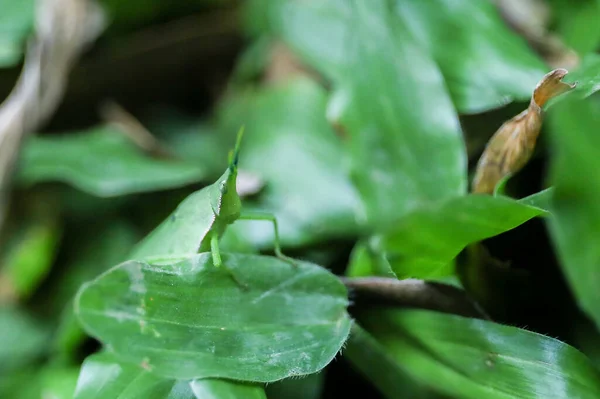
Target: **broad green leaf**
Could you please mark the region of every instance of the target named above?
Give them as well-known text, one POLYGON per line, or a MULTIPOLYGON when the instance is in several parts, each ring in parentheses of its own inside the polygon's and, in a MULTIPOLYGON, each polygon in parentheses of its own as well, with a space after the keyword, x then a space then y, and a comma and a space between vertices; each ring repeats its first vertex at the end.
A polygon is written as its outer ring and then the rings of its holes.
MULTIPOLYGON (((427 1, 395 0, 386 3, 386 18, 397 34, 395 39, 399 42, 409 42, 413 41, 438 63, 456 107, 463 113, 478 112, 503 105, 512 100, 528 100, 538 80, 547 72, 545 65, 528 47, 523 39, 506 27, 493 4, 487 1, 473 0, 431 0, 427 1)), ((308 2, 296 2, 287 0, 272 3, 271 12, 275 33, 280 35, 312 65, 335 81, 352 79, 353 74, 348 72, 347 65, 356 61, 355 54, 349 45, 355 39, 354 30, 367 20, 359 5, 346 1, 308 2)), ((377 58, 401 58, 388 55, 390 51, 379 51, 377 58)), ((405 92, 408 98, 414 98, 415 92, 411 90, 405 92)), ((422 83, 430 80, 426 72, 421 78, 422 83)), ((408 76, 389 81, 393 85, 396 80, 409 80, 408 76)), ((399 72, 407 66, 397 64, 399 72)), ((369 34, 361 40, 368 40, 369 34)))
POLYGON ((582 309, 600 326, 600 276, 597 272, 600 265, 600 248, 598 244, 600 237, 600 178, 596 173, 600 165, 598 155, 600 144, 598 129, 600 125, 600 105, 595 98, 584 101, 565 101, 556 105, 551 114, 550 123, 554 153, 550 170, 550 180, 555 189, 551 204, 551 210, 554 217, 550 219, 550 230, 565 275, 582 309))
POLYGON ((21 61, 26 44, 26 40, 28 35, 32 29, 34 21, 34 12, 35 0, 0 0, 0 68, 13 67, 21 61))
POLYGON ((348 293, 342 283, 324 268, 302 261, 295 266, 273 257, 222 253, 224 265, 220 268, 213 267, 210 253, 203 253, 179 263, 158 266, 132 261, 123 263, 82 287, 76 300, 76 312, 86 331, 112 349, 120 359, 141 365, 164 377, 183 379, 217 377, 248 381, 266 382, 317 372, 327 365, 340 349, 347 336, 351 322, 346 310, 348 293))
POLYGON ((329 118, 351 137, 350 146, 352 161, 352 175, 366 206, 366 220, 375 224, 403 214, 424 202, 436 201, 463 194, 466 190, 466 161, 459 123, 442 76, 435 63, 406 30, 384 1, 379 0, 368 4, 339 1, 300 3, 283 2, 275 9, 280 20, 277 28, 293 30, 282 34, 294 48, 302 48, 301 53, 310 60, 322 60, 316 67, 337 74, 334 81, 336 91, 329 105, 329 118))
POLYGON ((161 378, 138 366, 120 362, 112 353, 93 354, 84 361, 77 383, 74 399, 103 399, 108 398, 131 399, 196 399, 188 382, 161 378))
POLYGON ((399 278, 413 277, 420 278, 432 278, 452 274, 451 261, 468 245, 510 230, 535 217, 546 214, 545 210, 521 203, 507 197, 482 195, 468 195, 448 200, 433 206, 420 208, 400 219, 392 225, 390 230, 381 236, 381 245, 392 269, 399 278))
POLYGON ((523 39, 509 29, 499 15, 493 2, 477 0, 431 0, 425 1, 395 0, 395 12, 422 46, 430 53, 438 64, 444 76, 456 107, 463 113, 475 113, 498 107, 514 100, 528 100, 538 82, 548 69, 527 45, 523 39), (448 40, 449 34, 453 39, 448 40))
MULTIPOLYGON (((352 3, 341 0, 333 0, 325 2, 319 2, 315 1, 300 3, 287 0, 280 0, 267 2, 263 0, 254 0, 249 3, 256 9, 268 16, 269 28, 276 36, 281 36, 288 45, 301 55, 304 60, 332 80, 338 80, 348 72, 345 71, 346 63, 352 58, 348 53, 348 42, 350 38, 350 18, 352 14, 352 3), (312 29, 305 29, 308 25, 312 29)), ((254 15, 259 14, 254 10, 254 15)), ((255 24, 254 18, 251 23, 255 24)))
POLYGON ((458 196, 466 192, 466 157, 458 120, 439 69, 430 57, 395 18, 384 0, 376 0, 368 3, 357 2, 351 13, 351 30, 347 36, 348 58, 347 74, 339 84, 331 105, 335 118, 349 134, 354 180, 365 204, 367 222, 380 224, 403 215, 421 205, 458 196))
POLYGON ((374 311, 365 316, 365 327, 377 339, 396 368, 403 371, 417 381, 453 398, 472 399, 488 398, 493 399, 597 398, 600 394, 600 374, 585 355, 568 345, 555 339, 517 328, 486 321, 424 311, 374 311))
POLYGON ((125 134, 110 126, 103 126, 79 133, 74 133, 62 136, 32 136, 24 147, 17 178, 20 183, 26 185, 50 181, 62 181, 91 194, 102 197, 109 197, 149 191, 155 191, 175 188, 201 181, 206 175, 206 171, 201 165, 177 160, 157 159, 145 154, 128 140, 125 134))
MULTIPOLYGON (((280 86, 239 94, 221 106, 220 123, 222 131, 232 131, 243 122, 247 126, 239 168, 255 174, 265 181, 265 186, 255 200, 244 200, 244 210, 270 212, 277 217, 283 246, 298 246, 319 242, 332 237, 352 237, 358 233, 355 215, 360 212, 361 204, 357 193, 348 176, 350 160, 339 139, 325 117, 327 98, 326 92, 315 83, 300 77, 280 86)), ((272 247, 274 238, 273 227, 267 222, 244 221, 233 224, 229 230, 241 234, 260 247, 272 247)))
POLYGON ((10 307, 0 307, 0 351, 0 372, 23 365, 39 357, 46 352, 49 333, 46 327, 28 315, 21 309, 10 307))

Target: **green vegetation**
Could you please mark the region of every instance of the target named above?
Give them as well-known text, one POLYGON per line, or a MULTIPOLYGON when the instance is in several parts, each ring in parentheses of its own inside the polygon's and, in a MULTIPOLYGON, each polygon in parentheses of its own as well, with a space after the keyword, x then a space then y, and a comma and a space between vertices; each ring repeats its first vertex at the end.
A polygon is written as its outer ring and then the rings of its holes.
MULTIPOLYGON (((101 0, 106 25, 91 47, 77 58, 47 120, 35 116, 37 102, 25 108, 24 124, 11 124, 10 100, 0 106, 0 168, 10 156, 5 138, 25 128, 13 170, 0 171, 0 208, 0 264, 0 398, 105 399, 323 399, 343 397, 495 399, 594 399, 600 397, 600 262, 600 55, 600 1, 523 1, 516 9, 505 1, 463 0, 248 0, 127 1, 101 0), (563 80, 577 86, 549 102, 533 158, 522 170, 498 184, 494 194, 470 194, 470 181, 487 141, 502 124, 528 107, 534 88, 546 73, 558 67, 570 70, 563 80)), ((8 98, 20 71, 34 61, 35 37, 60 32, 41 23, 33 1, 0 0, 0 91, 8 98)), ((47 65, 39 74, 53 73, 47 65)))

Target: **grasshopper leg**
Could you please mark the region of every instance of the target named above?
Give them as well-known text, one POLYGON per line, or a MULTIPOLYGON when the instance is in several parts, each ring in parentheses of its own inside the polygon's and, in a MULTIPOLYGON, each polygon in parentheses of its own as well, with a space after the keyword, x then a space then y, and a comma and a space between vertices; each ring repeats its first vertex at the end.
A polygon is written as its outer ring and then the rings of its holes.
POLYGON ((248 285, 238 279, 234 272, 227 266, 223 264, 220 252, 219 245, 219 238, 217 232, 212 232, 210 243, 211 247, 211 253, 214 266, 218 268, 222 266, 224 270, 228 272, 228 273, 235 283, 243 289, 247 289, 248 285))
POLYGON ((297 264, 295 260, 283 254, 280 244, 280 240, 279 236, 278 225, 276 217, 272 214, 266 213, 245 213, 240 215, 239 220, 248 220, 269 221, 273 224, 275 237, 274 240, 274 250, 276 257, 290 264, 295 267, 297 267, 297 264))

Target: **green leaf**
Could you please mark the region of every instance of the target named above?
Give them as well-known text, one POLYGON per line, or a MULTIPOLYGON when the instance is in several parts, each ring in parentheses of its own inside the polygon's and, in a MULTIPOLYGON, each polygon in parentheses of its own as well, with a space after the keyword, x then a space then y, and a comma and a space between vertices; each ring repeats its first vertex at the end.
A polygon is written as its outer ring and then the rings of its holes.
POLYGON ((394 223, 392 229, 381 237, 381 245, 393 270, 399 278, 413 277, 426 279, 448 275, 453 273, 450 263, 467 245, 499 234, 514 228, 532 218, 547 213, 542 209, 524 204, 507 197, 482 195, 469 195, 462 197, 458 197, 433 206, 420 208, 394 223))
MULTIPOLYGON (((241 54, 237 62, 231 78, 232 83, 242 85, 248 83, 261 76, 263 72, 266 68, 271 58, 271 52, 274 43, 271 39, 265 35, 264 35, 255 39, 241 54)), ((246 10, 246 19, 248 19, 249 10, 246 10)))
POLYGON ((40 399, 42 391, 39 367, 28 366, 30 367, 22 368, 6 373, 0 373, 0 397, 4 398, 19 399, 40 399))
POLYGON ((84 362, 80 373, 75 392, 74 399, 103 399, 108 398, 131 399, 196 399, 188 382, 161 378, 154 375, 140 367, 120 362, 112 353, 100 353, 88 357, 84 362))
MULTIPOLYGON (((299 3, 286 0, 271 1, 255 0, 248 3, 255 7, 254 15, 261 13, 269 17, 270 28, 274 34, 280 36, 308 63, 333 80, 338 80, 346 74, 344 67, 346 62, 351 58, 348 53, 349 27, 349 19, 352 5, 342 0, 333 0, 326 2, 311 2, 299 3), (312 29, 305 29, 308 25, 312 29)), ((255 18, 251 22, 255 25, 255 18)))
POLYGON ((2 262, 5 266, 2 270, 0 277, 10 288, 18 298, 29 298, 38 287, 50 271, 59 246, 62 231, 62 227, 59 223, 57 210, 44 208, 42 214, 38 212, 33 212, 27 215, 25 219, 20 221, 20 227, 12 231, 8 241, 6 252, 2 257, 2 262))
POLYGON ((546 215, 550 214, 551 203, 554 193, 554 188, 550 187, 539 192, 518 200, 519 203, 544 210, 546 215))
POLYGON ((531 50, 523 39, 509 29, 499 15, 493 2, 476 0, 433 0, 425 1, 397 0, 394 10, 420 44, 432 55, 443 73, 455 105, 461 113, 476 113, 498 107, 514 100, 528 100, 541 77, 548 71, 546 66, 531 50), (452 39, 448 40, 450 34, 452 39))
POLYGON ((64 271, 57 276, 58 282, 51 290, 53 311, 62 309, 75 295, 82 284, 96 277, 113 266, 126 260, 131 248, 139 239, 139 235, 132 224, 124 220, 112 219, 102 223, 97 223, 92 231, 84 231, 80 233, 77 241, 72 242, 76 248, 69 258, 65 261, 64 271))
POLYGON ((331 104, 337 119, 350 135, 350 144, 353 161, 353 176, 366 207, 366 217, 369 222, 380 224, 403 215, 419 206, 464 194, 467 186, 466 173, 466 157, 458 120, 438 67, 416 41, 412 40, 404 25, 398 23, 384 0, 367 3, 358 2, 351 13, 351 30, 347 36, 349 60, 346 69, 348 73, 340 84, 331 104))
POLYGON ((369 240, 359 241, 354 247, 351 254, 348 267, 345 273, 346 276, 353 277, 373 276, 374 275, 390 277, 397 277, 391 268, 391 266, 381 249, 380 244, 376 237, 373 237, 369 240))
POLYGON ((550 232, 557 250, 562 267, 581 308, 600 326, 600 278, 597 271, 600 266, 600 248, 598 244, 600 237, 600 179, 596 173, 600 165, 597 150, 600 146, 600 137, 597 132, 600 121, 600 104, 594 98, 583 101, 565 101, 557 105, 550 116, 550 127, 554 153, 550 170, 550 179, 555 189, 551 205, 552 213, 554 217, 550 219, 550 232))
POLYGON ((57 276, 57 283, 49 290, 51 299, 47 305, 54 314, 61 312, 57 329, 53 338, 53 349, 58 355, 73 356, 81 343, 85 339, 85 335, 73 313, 73 298, 82 284, 96 277, 114 265, 123 262, 138 238, 132 225, 125 222, 116 220, 110 220, 103 226, 97 225, 94 230, 75 243, 77 253, 66 263, 63 273, 57 276))
POLYGON ((564 95, 557 97, 553 103, 553 104, 568 98, 585 98, 590 96, 599 90, 600 90, 600 55, 598 54, 592 53, 585 56, 578 67, 565 76, 564 81, 570 83, 577 83, 576 87, 572 90, 564 95))
POLYGON ((600 26, 596 23, 600 15, 600 1, 596 0, 580 0, 575 2, 567 0, 549 0, 556 26, 557 32, 568 47, 583 55, 596 50, 600 42, 600 26))
POLYGON ((34 0, 22 0, 18 1, 10 0, 0 0, 0 10, 3 10, 0 14, 0 68, 12 67, 19 63, 22 58, 26 39, 33 27, 35 2, 34 0))
POLYGON ((392 14, 385 1, 379 0, 366 5, 361 3, 351 6, 343 1, 301 3, 283 2, 275 9, 280 20, 277 25, 288 42, 311 61, 319 60, 317 67, 334 75, 335 93, 329 105, 329 119, 351 137, 350 143, 352 175, 365 204, 366 221, 376 224, 403 214, 420 204, 439 200, 463 194, 466 190, 466 158, 459 123, 441 74, 435 63, 392 14))
POLYGON ((194 380, 189 383, 191 388, 197 399, 267 399, 264 389, 260 385, 214 379, 202 379, 200 380, 194 380))
POLYGON ((367 332, 357 324, 353 324, 350 335, 344 352, 344 356, 350 363, 357 370, 387 398, 394 399, 398 397, 398 392, 402 392, 405 397, 409 398, 432 399, 437 399, 442 397, 425 384, 417 382, 408 375, 406 371, 399 366, 396 359, 388 353, 388 350, 379 343, 367 332))
POLYGON ((591 53, 586 55, 582 60, 580 65, 576 68, 568 73, 563 80, 565 83, 576 83, 575 88, 564 94, 554 98, 550 99, 545 107, 546 111, 557 104, 567 100, 582 99, 589 97, 600 90, 600 54, 591 53))
POLYGON ((210 253, 203 253, 179 263, 156 266, 132 261, 121 264, 81 288, 76 301, 76 312, 87 332, 114 350, 120 359, 143 365, 161 376, 182 379, 217 377, 248 381, 269 382, 292 376, 314 373, 322 369, 333 359, 348 335, 351 320, 346 312, 347 292, 342 283, 324 268, 301 261, 295 267, 277 258, 253 255, 223 254, 223 267, 213 267, 210 253), (232 279, 232 274, 248 288, 243 288, 232 279))
MULTIPOLYGON (((388 24, 395 27, 397 42, 410 42, 414 39, 419 46, 438 63, 456 107, 463 113, 479 112, 502 105, 513 100, 528 100, 538 80, 547 72, 545 65, 528 47, 523 39, 506 27, 492 3, 478 0, 433 0, 427 1, 395 0, 386 4, 386 17, 388 24)), ((272 23, 278 33, 311 64, 335 81, 353 78, 353 73, 348 71, 347 64, 356 61, 355 54, 349 45, 357 27, 366 20, 359 6, 342 1, 312 2, 296 2, 281 0, 271 7, 272 23)), ((379 51, 377 58, 401 58, 390 51, 379 51)), ((362 30, 362 40, 367 41, 378 33, 362 30)), ((407 91, 407 98, 415 99, 415 91, 407 91)), ((410 69, 406 65, 396 63, 398 70, 410 69)), ((409 80, 409 76, 387 81, 393 85, 396 80, 409 80)), ((384 45, 372 39, 371 45, 384 45)), ((423 83, 429 80, 421 77, 423 83)))
POLYGON ((229 381, 210 379, 183 381, 162 378, 136 365, 120 362, 114 354, 107 352, 91 355, 84 362, 79 377, 74 399, 101 399, 108 398, 131 399, 240 399, 266 399, 263 388, 258 385, 229 381))
POLYGON ((600 394, 600 375, 586 356, 572 347, 555 339, 517 328, 485 321, 424 311, 377 311, 367 314, 365 325, 384 349, 387 356, 392 359, 396 368, 406 373, 419 383, 432 387, 437 391, 455 398, 474 399, 487 398, 491 399, 500 398, 546 399, 597 398, 600 394))
MULTIPOLYGON (((222 105, 219 120, 222 131, 231 131, 242 122, 247 126, 243 152, 240 161, 240 168, 257 175, 265 181, 265 187, 255 200, 244 200, 244 210, 270 212, 277 216, 282 246, 299 246, 319 242, 332 237, 351 237, 358 234, 355 216, 361 208, 360 199, 348 176, 350 160, 339 139, 325 117, 327 98, 326 92, 312 81, 300 77, 280 86, 240 94, 222 105)), ((228 231, 242 235, 261 248, 273 247, 273 227, 264 222, 244 221, 234 224, 228 231)))
POLYGON ((47 328, 18 308, 8 307, 0 307, 0 335, 2 342, 0 346, 0 372, 23 365, 39 357, 45 353, 49 334, 47 328))
MULTIPOLYGON (((200 162, 207 172, 207 176, 218 177, 227 166, 227 154, 230 149, 226 140, 217 128, 205 120, 194 117, 169 109, 161 112, 155 111, 144 123, 152 133, 174 153, 183 160, 194 164, 200 162)), ((237 130, 240 125, 236 125, 232 131, 237 130)))
POLYGON ((18 179, 21 184, 28 185, 50 181, 59 181, 67 183, 90 194, 102 197, 110 197, 142 192, 155 191, 175 188, 201 181, 206 175, 205 169, 200 165, 182 161, 152 158, 144 153, 128 140, 125 134, 110 126, 100 126, 84 132, 60 136, 34 136, 25 144, 18 173, 18 179))
POLYGON ((41 398, 56 399, 73 399, 73 397, 77 381, 79 372, 78 368, 72 367, 63 367, 47 366, 41 373, 42 386, 41 387, 41 398))

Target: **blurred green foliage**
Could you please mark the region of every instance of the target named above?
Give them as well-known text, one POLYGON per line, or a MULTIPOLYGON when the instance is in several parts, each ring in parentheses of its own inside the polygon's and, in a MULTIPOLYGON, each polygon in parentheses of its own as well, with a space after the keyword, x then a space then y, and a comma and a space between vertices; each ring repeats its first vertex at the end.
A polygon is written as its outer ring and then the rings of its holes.
MULTIPOLYGON (((335 398, 350 392, 363 397, 410 398, 599 398, 600 290, 598 143, 600 73, 598 0, 528 2, 531 22, 549 10, 549 31, 580 57, 564 80, 578 83, 575 90, 552 101, 533 160, 492 196, 469 195, 469 180, 483 145, 500 124, 524 109, 539 79, 554 67, 533 39, 514 27, 498 9, 503 1, 463 0, 380 0, 362 1, 232 0, 131 1, 101 0, 109 22, 104 33, 73 70, 63 103, 45 127, 23 143, 12 189, 10 213, 0 241, 0 398, 170 398, 252 399, 335 398), (480 314, 469 317, 399 305, 389 293, 377 298, 347 289, 339 275, 361 278, 383 292, 385 281, 417 279, 421 301, 435 301, 430 282, 450 284, 477 303, 480 314), (243 211, 275 215, 284 253, 296 259, 294 265, 274 257, 274 226, 267 221, 237 220, 232 224, 215 223, 215 215, 237 210, 221 200, 237 188, 225 178, 231 173, 228 156, 240 125, 247 129, 239 157, 237 185, 243 211), (106 100, 113 100, 133 115, 123 121, 97 111, 106 100), (210 237, 218 232, 223 266, 214 267, 210 237), (159 146, 156 152, 138 144, 148 131, 159 146)), ((35 25, 35 1, 0 0, 0 88, 7 96, 15 81, 35 25)))

